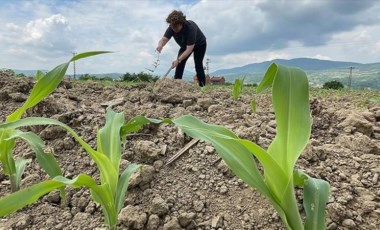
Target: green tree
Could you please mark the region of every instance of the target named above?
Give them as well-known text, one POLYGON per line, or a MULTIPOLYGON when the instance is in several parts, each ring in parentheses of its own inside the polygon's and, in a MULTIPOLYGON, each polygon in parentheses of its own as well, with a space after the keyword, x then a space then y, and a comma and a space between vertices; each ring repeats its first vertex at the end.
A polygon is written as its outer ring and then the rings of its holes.
POLYGON ((15 76, 16 75, 14 71, 11 69, 1 69, 0 72, 1 73, 5 74, 9 76, 15 76))
POLYGON ((341 82, 334 80, 333 81, 329 81, 324 83, 323 88, 326 89, 333 89, 338 90, 344 88, 344 86, 341 82))
POLYGON ((98 80, 95 76, 91 76, 91 75, 87 73, 82 75, 79 77, 79 80, 98 80))
POLYGON ((123 81, 127 81, 140 82, 138 81, 147 82, 154 82, 158 80, 160 78, 147 73, 142 72, 135 74, 137 73, 128 73, 128 72, 122 76, 121 79, 123 81))

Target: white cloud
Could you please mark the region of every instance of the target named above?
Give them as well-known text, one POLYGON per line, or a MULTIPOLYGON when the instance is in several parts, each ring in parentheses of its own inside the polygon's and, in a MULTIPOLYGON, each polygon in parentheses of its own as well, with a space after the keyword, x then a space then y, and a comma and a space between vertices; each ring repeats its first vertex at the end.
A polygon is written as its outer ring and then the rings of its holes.
MULTIPOLYGON (((0 24, 6 25, 0 28, 0 48, 3 52, 0 56, 0 68, 28 69, 33 68, 48 69, 70 59, 72 51, 79 52, 94 50, 110 50, 116 53, 93 57, 78 61, 77 72, 88 73, 111 72, 140 72, 150 67, 156 58, 155 48, 167 26, 165 19, 173 9, 180 9, 185 13, 188 19, 193 20, 199 25, 207 37, 208 45, 206 57, 210 59, 211 71, 280 58, 310 57, 335 60, 363 62, 380 62, 380 26, 378 26, 380 5, 377 1, 363 0, 359 4, 355 1, 344 2, 338 1, 312 1, 308 0, 284 1, 274 4, 269 0, 246 1, 242 0, 209 1, 205 0, 191 2, 174 0, 170 1, 158 0, 129 1, 111 0, 106 1, 84 0, 61 1, 55 0, 17 0, 0 2, 0 24)), ((161 61, 157 71, 166 72, 177 53, 178 47, 174 41, 170 41, 160 56, 161 61)), ((193 72, 194 66, 191 56, 185 69, 193 72)))
POLYGON ((328 56, 323 55, 319 54, 316 55, 309 58, 312 58, 324 60, 330 60, 332 59, 328 56))

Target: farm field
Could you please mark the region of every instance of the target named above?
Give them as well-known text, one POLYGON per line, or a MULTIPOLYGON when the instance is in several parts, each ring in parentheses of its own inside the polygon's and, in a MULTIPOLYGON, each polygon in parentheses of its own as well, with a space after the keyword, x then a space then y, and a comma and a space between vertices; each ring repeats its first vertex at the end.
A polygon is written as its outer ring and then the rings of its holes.
MULTIPOLYGON (((127 137, 127 141, 122 150, 122 168, 131 163, 143 164, 143 171, 132 176, 124 207, 119 216, 119 229, 222 229, 226 230, 253 229, 285 229, 278 215, 265 198, 234 175, 209 143, 201 141, 197 143, 172 163, 165 165, 171 157, 192 140, 171 124, 148 125, 138 132, 127 137)), ((177 117, 181 115, 190 114, 208 123, 221 125, 234 131, 238 136, 255 142, 266 149, 275 136, 276 128, 270 93, 256 95, 253 88, 246 87, 238 100, 232 100, 231 87, 206 87, 202 90, 184 81, 168 79, 152 83, 125 86, 118 83, 87 82, 64 80, 54 92, 35 107, 27 111, 27 116, 39 116, 57 119, 73 128, 86 142, 96 149, 96 130, 104 125, 106 108, 110 107, 117 112, 124 112, 127 120, 137 115, 160 119, 177 117), (250 102, 254 97, 257 103, 256 112, 251 111, 250 102)), ((310 103, 313 122, 311 138, 296 166, 315 178, 322 178, 330 183, 331 193, 327 206, 327 229, 380 229, 380 100, 378 91, 358 90, 335 91, 318 89, 311 89, 310 103)), ((0 229, 106 229, 100 206, 93 202, 86 188, 68 188, 68 205, 62 208, 59 192, 51 192, 35 203, 15 213, 0 219, 0 229)), ((72 178, 83 172, 96 178, 99 173, 93 161, 74 139, 62 129, 54 126, 36 126, 28 129, 39 135, 53 152, 64 172, 65 177, 72 178)), ((18 78, 0 75, 0 121, 4 122, 7 116, 25 101, 34 83, 32 78, 18 78)), ((34 160, 27 166, 20 187, 25 187, 49 178, 36 163, 33 151, 23 142, 16 144, 15 155, 34 160)), ((0 167, 0 198, 10 193, 10 183, 0 167)), ((297 197, 302 204, 302 191, 298 190, 297 197)))

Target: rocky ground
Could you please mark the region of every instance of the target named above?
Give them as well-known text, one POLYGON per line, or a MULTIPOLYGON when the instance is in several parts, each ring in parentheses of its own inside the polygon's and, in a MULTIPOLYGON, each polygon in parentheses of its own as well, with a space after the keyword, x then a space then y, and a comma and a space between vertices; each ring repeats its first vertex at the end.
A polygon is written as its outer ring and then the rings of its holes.
MULTIPOLYGON (((119 229, 220 229, 227 230, 250 229, 284 229, 280 219, 267 200, 232 174, 209 143, 198 142, 171 164, 166 165, 168 159, 192 140, 169 123, 157 126, 147 126, 135 135, 128 136, 123 152, 123 165, 133 162, 143 164, 143 170, 132 177, 124 208, 119 215, 119 229)), ((136 115, 144 115, 151 118, 172 118, 186 114, 191 114, 209 123, 222 125, 234 131, 239 137, 251 140, 266 148, 271 142, 276 133, 270 93, 255 95, 253 90, 246 90, 238 101, 232 99, 230 89, 210 87, 202 90, 183 81, 165 80, 152 84, 143 84, 135 86, 125 86, 95 82, 77 82, 65 80, 52 95, 27 112, 27 116, 41 116, 55 118, 69 125, 86 141, 95 148, 97 128, 104 126, 106 108, 111 107, 118 112, 124 112, 127 120, 136 115), (251 112, 250 102, 254 96, 257 102, 257 112, 251 112)), ((331 194, 327 207, 327 229, 380 229, 380 102, 369 100, 368 91, 355 91, 344 93, 327 92, 321 93, 315 89, 310 98, 313 119, 312 134, 309 144, 297 163, 297 167, 304 170, 311 176, 327 180, 331 186, 331 194)), ((68 188, 69 203, 62 208, 58 192, 52 192, 33 204, 15 213, 0 219, 0 229, 104 229, 103 217, 99 206, 91 200, 89 191, 83 188, 68 188)), ((66 177, 71 178, 81 173, 97 177, 98 173, 94 163, 73 138, 60 128, 50 127, 33 127, 29 129, 40 135, 54 153, 64 171, 66 177)), ((33 86, 33 78, 17 78, 0 75, 0 122, 4 122, 6 117, 24 102, 33 86)), ((48 178, 36 163, 34 153, 24 142, 18 142, 14 154, 33 160, 26 170, 22 180, 22 188, 48 178)), ((10 193, 10 184, 0 165, 0 197, 10 193)), ((297 190, 298 199, 302 199, 302 192, 297 190)))

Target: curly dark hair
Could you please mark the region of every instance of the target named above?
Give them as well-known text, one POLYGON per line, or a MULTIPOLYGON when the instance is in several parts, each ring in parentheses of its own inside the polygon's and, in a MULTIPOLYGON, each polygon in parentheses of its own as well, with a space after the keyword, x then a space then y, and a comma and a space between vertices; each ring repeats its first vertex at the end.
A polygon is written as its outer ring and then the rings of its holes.
POLYGON ((176 25, 183 24, 186 22, 186 17, 181 11, 173 10, 168 16, 166 19, 166 22, 172 25, 176 25))

